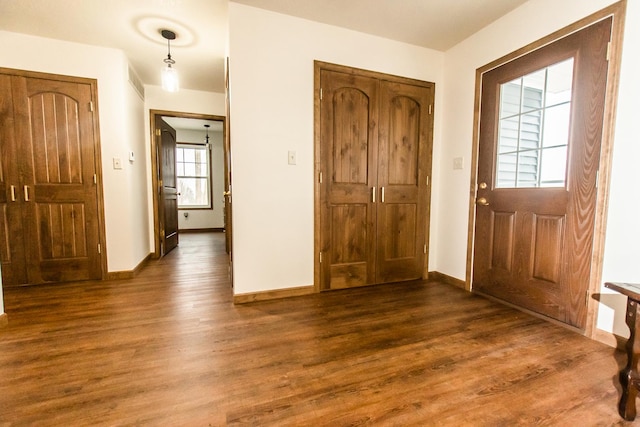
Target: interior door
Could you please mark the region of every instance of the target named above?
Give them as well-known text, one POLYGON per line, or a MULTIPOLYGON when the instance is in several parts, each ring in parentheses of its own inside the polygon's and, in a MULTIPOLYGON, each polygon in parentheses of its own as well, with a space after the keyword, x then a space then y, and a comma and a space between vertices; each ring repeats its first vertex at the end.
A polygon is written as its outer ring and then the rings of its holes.
POLYGON ((178 245, 179 238, 178 233, 178 198, 176 168, 176 131, 170 126, 158 115, 156 118, 156 129, 160 131, 159 143, 157 145, 158 155, 159 187, 160 197, 159 210, 161 245, 160 256, 166 255, 178 245))
POLYGON ((99 231, 99 220, 94 129, 91 88, 88 84, 42 78, 11 76, 11 83, 15 125, 13 142, 3 141, 3 150, 17 154, 3 160, 3 170, 11 180, 4 194, 7 199, 5 220, 9 230, 14 266, 3 265, 3 275, 15 283, 36 283, 96 279, 102 278, 99 231), (19 245, 22 239, 25 275, 21 265, 19 245), (16 164, 19 170, 16 176, 16 164))
POLYGON ((482 76, 482 89, 476 218, 473 285, 474 289, 580 328, 585 327, 596 196, 596 184, 602 129, 607 72, 607 47, 611 32, 611 19, 607 19, 488 72, 482 76))
POLYGON ((0 258, 3 284, 8 285, 23 284, 28 282, 27 276, 23 234, 22 203, 20 196, 20 178, 17 159, 19 158, 16 152, 13 99, 11 86, 12 76, 0 73, 0 258))
POLYGON ((379 99, 379 84, 377 79, 330 71, 322 70, 321 77, 323 96, 321 115, 321 156, 323 167, 323 184, 320 189, 321 195, 321 225, 322 235, 321 250, 323 258, 321 264, 321 289, 339 289, 376 283, 375 259, 376 249, 376 238, 375 234, 376 218, 378 146, 378 130, 376 125, 379 99))
MULTIPOLYGON (((226 118, 224 121, 224 181, 224 201, 225 205, 224 210, 225 242, 226 251, 229 256, 229 271, 232 276, 232 234, 233 230, 232 225, 232 195, 231 191, 232 187, 230 129, 230 102, 229 79, 229 59, 227 56, 225 67, 225 84, 226 88, 225 95, 225 100, 226 118)), ((233 279, 231 276, 231 282, 233 287, 233 279)))
POLYGON ((345 71, 320 69, 322 97, 319 114, 320 122, 320 163, 321 181, 319 186, 320 240, 320 290, 336 289, 423 278, 424 277, 429 209, 429 195, 428 180, 431 164, 433 84, 418 82, 367 72, 361 74, 349 69, 345 71))
POLYGON ((381 81, 379 125, 379 155, 377 184, 380 188, 380 200, 377 206, 377 282, 391 282, 421 278, 423 274, 425 256, 427 248, 427 223, 429 215, 429 189, 428 182, 431 165, 431 134, 432 130, 429 109, 433 101, 433 87, 416 86, 393 82, 381 81))

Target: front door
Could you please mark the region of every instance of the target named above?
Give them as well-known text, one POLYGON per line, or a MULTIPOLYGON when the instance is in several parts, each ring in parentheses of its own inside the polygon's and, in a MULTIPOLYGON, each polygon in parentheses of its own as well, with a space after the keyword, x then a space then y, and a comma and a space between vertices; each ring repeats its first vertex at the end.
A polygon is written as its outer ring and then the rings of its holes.
POLYGON ((156 116, 156 130, 159 130, 159 142, 157 146, 159 179, 160 197, 159 207, 161 247, 160 255, 163 256, 175 248, 178 244, 178 198, 176 168, 176 131, 163 120, 160 116, 156 116))
POLYGON ((611 32, 611 19, 606 19, 483 74, 478 165, 473 289, 580 328, 586 327, 587 300, 596 202, 596 182, 599 160, 608 65, 607 48, 611 32))

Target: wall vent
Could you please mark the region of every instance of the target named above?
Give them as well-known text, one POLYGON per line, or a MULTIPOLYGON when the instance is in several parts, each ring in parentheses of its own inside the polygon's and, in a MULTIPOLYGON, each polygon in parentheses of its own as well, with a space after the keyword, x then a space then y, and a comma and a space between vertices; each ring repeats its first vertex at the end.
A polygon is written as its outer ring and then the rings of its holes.
POLYGON ((145 100, 145 91, 144 86, 142 82, 130 64, 128 67, 128 79, 129 81, 143 101, 145 100))

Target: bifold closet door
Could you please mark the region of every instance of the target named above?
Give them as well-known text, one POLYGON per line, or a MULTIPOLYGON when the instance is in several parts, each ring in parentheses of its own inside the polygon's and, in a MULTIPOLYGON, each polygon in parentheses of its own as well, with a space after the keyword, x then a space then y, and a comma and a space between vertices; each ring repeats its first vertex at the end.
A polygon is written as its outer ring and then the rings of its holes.
POLYGON ((416 279, 423 277, 425 256, 427 249, 427 221, 429 210, 429 190, 428 181, 430 173, 431 157, 430 140, 431 132, 429 106, 433 97, 432 88, 392 82, 382 81, 380 93, 378 173, 377 185, 381 194, 376 205, 377 228, 376 283, 382 283, 416 279))
POLYGON ((335 289, 422 278, 426 249, 429 193, 428 183, 431 161, 431 105, 433 98, 433 85, 423 86, 328 70, 321 70, 322 95, 320 113, 321 144, 320 149, 322 182, 320 186, 320 241, 321 263, 320 290, 335 289))

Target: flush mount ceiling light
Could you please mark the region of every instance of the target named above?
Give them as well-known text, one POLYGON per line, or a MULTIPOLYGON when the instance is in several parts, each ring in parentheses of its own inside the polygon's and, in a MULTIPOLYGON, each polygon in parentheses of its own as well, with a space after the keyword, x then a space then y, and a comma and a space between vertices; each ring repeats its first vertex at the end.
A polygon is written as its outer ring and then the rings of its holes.
POLYGON ((163 38, 167 39, 168 53, 167 58, 164 59, 165 66, 163 67, 161 75, 162 79, 162 87, 165 91, 172 92, 177 92, 179 89, 179 81, 177 71, 174 67, 176 61, 172 59, 170 51, 170 44, 171 40, 175 40, 176 36, 175 32, 165 29, 159 30, 163 38))

